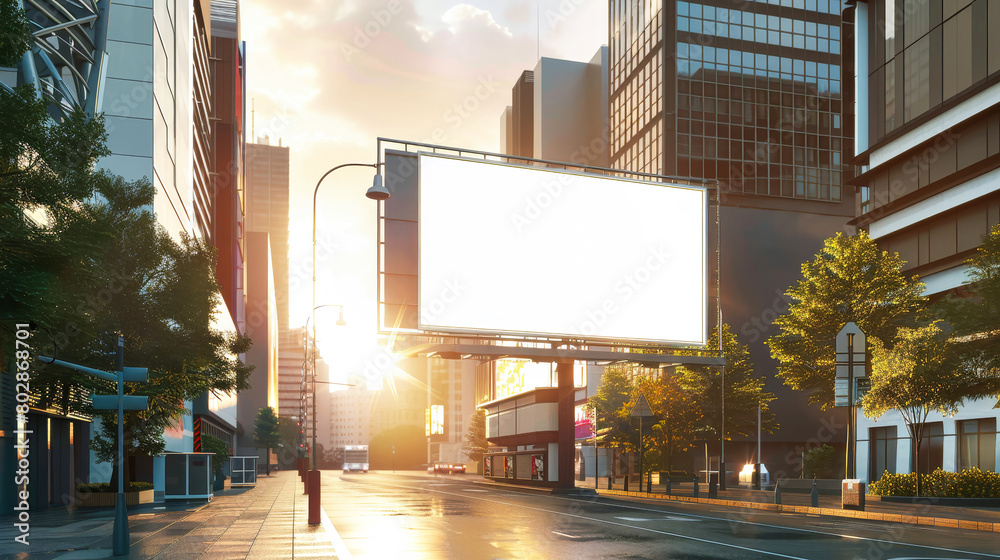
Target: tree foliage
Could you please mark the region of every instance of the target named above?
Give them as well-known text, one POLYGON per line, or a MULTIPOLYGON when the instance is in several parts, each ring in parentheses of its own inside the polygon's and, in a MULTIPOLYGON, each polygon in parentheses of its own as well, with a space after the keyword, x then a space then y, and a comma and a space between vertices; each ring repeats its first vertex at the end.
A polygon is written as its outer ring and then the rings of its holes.
MULTIPOLYGON (((631 419, 630 413, 638 400, 640 394, 645 396, 654 416, 642 419, 643 435, 643 448, 646 452, 643 457, 643 472, 649 472, 664 467, 671 471, 674 451, 683 451, 692 448, 702 425, 702 409, 692 394, 684 390, 671 375, 658 378, 650 376, 644 376, 636 379, 632 397, 622 410, 631 419)), ((638 418, 632 421, 638 424, 638 418)))
POLYGON ((463 447, 463 452, 473 461, 477 462, 482 462, 484 454, 487 453, 488 445, 486 430, 486 417, 485 410, 481 409, 477 409, 470 418, 470 422, 465 437, 465 443, 463 447))
MULTIPOLYGON (((952 343, 940 328, 941 320, 922 327, 899 329, 891 347, 877 340, 872 341, 871 348, 872 364, 871 387, 861 401, 865 416, 876 418, 891 410, 897 410, 912 433, 914 443, 914 458, 919 457, 923 429, 929 413, 954 414, 963 400, 967 371, 959 362, 952 343)), ((917 468, 917 491, 920 492, 919 468, 917 468)))
POLYGON ((213 474, 217 476, 222 472, 225 462, 231 457, 231 448, 222 440, 209 434, 202 434, 202 448, 204 452, 213 453, 214 455, 211 461, 213 474))
POLYGON ((648 471, 664 466, 670 466, 674 452, 686 450, 692 446, 703 425, 701 408, 693 393, 682 388, 673 376, 633 373, 632 366, 624 363, 606 366, 597 394, 589 400, 586 406, 596 420, 596 427, 605 446, 620 447, 636 453, 639 449, 639 419, 630 415, 641 394, 645 396, 653 415, 642 419, 643 445, 643 470, 648 471))
MULTIPOLYGON (((761 406, 761 420, 762 430, 772 434, 778 426, 774 413, 770 408, 770 403, 776 399, 774 393, 764 390, 765 382, 764 376, 755 375, 748 345, 740 344, 736 334, 732 332, 728 324, 723 324, 723 351, 727 362, 724 369, 725 383, 725 437, 728 441, 734 437, 749 436, 756 433, 758 422, 758 406, 761 406)), ((692 394, 701 408, 704 418, 700 430, 705 438, 718 438, 722 417, 722 368, 714 366, 685 365, 677 368, 677 378, 679 385, 692 394)), ((718 347, 718 329, 712 329, 707 347, 718 347)))
POLYGON ((271 406, 260 408, 254 420, 254 430, 253 437, 256 446, 269 450, 276 448, 281 441, 282 436, 277 415, 271 406))
POLYGON ((18 0, 0 0, 0 67, 13 67, 17 65, 23 53, 27 52, 34 42, 24 10, 20 8, 18 0))
POLYGON ((280 440, 280 434, 278 424, 278 418, 274 411, 273 407, 268 406, 259 409, 254 421, 254 432, 253 437, 256 445, 260 447, 267 448, 275 447, 280 440))
POLYGON ((1000 408, 1000 225, 995 225, 984 238, 982 244, 966 262, 970 284, 969 293, 964 297, 948 296, 939 303, 939 308, 952 328, 956 349, 960 354, 968 375, 965 393, 968 398, 995 397, 1000 408))
POLYGON ((809 391, 809 402, 827 408, 834 403, 835 353, 835 336, 848 321, 854 321, 871 341, 891 342, 899 327, 914 324, 917 313, 925 307, 926 300, 921 294, 925 285, 916 280, 909 280, 901 272, 903 262, 897 254, 880 250, 865 231, 854 236, 838 235, 826 240, 821 251, 813 260, 802 265, 802 279, 785 293, 793 300, 787 312, 775 321, 781 331, 767 341, 772 357, 779 361, 778 374, 792 389, 809 391))

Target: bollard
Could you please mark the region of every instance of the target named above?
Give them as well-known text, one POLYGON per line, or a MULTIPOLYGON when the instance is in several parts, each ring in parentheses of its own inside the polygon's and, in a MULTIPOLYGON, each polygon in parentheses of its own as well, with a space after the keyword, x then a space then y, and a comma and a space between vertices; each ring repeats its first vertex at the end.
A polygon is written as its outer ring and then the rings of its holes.
POLYGON ((667 495, 671 495, 671 480, 669 476, 668 476, 666 480, 665 487, 665 492, 667 495))
POLYGON ((607 490, 612 490, 612 484, 613 476, 609 475, 608 477, 607 484, 607 490))
POLYGON ((708 486, 708 498, 718 498, 717 489, 717 474, 710 474, 708 486))
POLYGON ((817 482, 815 476, 814 477, 813 486, 810 494, 811 502, 811 507, 819 507, 817 482))
POLYGON ((781 504, 781 499, 780 480, 775 481, 774 500, 774 504, 781 504))
POLYGON ((650 472, 648 475, 647 484, 647 488, 646 492, 651 494, 651 485, 652 487, 651 477, 652 473, 650 472))
POLYGON ((624 478, 624 491, 628 492, 629 490, 629 476, 627 473, 624 478))
POLYGON ((321 524, 321 519, 320 509, 321 505, 320 501, 321 495, 320 487, 321 485, 321 478, 319 470, 311 470, 307 472, 307 486, 311 486, 308 502, 308 524, 321 524))
POLYGON ((698 499, 699 495, 699 483, 696 477, 694 480, 693 493, 693 497, 698 499))

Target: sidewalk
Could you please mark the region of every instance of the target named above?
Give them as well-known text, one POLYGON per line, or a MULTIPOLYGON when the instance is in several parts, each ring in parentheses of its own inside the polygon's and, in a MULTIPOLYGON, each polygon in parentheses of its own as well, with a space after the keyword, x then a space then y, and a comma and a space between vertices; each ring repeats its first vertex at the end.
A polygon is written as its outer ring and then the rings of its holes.
MULTIPOLYGON (((840 496, 818 495, 818 507, 812 508, 810 494, 785 491, 781 493, 781 503, 776 505, 774 491, 756 490, 739 487, 730 487, 724 491, 719 491, 715 499, 708 498, 708 484, 699 484, 699 498, 694 498, 693 483, 673 484, 670 495, 664 494, 664 485, 653 485, 653 493, 619 490, 607 490, 607 483, 605 478, 604 484, 596 489, 599 495, 662 501, 667 500, 704 503, 747 510, 761 510, 809 515, 821 515, 894 522, 1000 532, 1000 507, 959 507, 928 504, 913 504, 884 502, 877 496, 866 496, 865 511, 843 510, 840 496)), ((592 477, 585 481, 577 481, 576 487, 594 489, 595 483, 592 477)))
MULTIPOLYGON (((292 558, 338 558, 324 525, 308 525, 307 501, 296 471, 281 471, 259 478, 256 487, 225 490, 217 494, 211 503, 167 504, 145 504, 129 508, 130 552, 128 558, 164 560, 206 558, 214 560, 292 558)), ((0 516, 0 558, 37 558, 67 560, 112 558, 113 509, 66 510, 58 508, 31 514, 29 543, 27 547, 12 540, 19 533, 12 527, 14 516, 0 516)))

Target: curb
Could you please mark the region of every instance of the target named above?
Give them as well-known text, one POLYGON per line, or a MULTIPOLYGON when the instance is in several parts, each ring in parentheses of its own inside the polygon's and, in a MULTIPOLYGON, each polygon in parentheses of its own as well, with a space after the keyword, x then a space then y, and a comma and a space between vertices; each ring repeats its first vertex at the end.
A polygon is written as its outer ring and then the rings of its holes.
POLYGON ((711 504, 721 506, 753 509, 783 513, 795 513, 813 515, 820 515, 880 521, 976 530, 1000 533, 1000 523, 972 521, 950 518, 945 518, 903 515, 840 509, 730 500, 676 496, 616 490, 598 490, 598 495, 632 497, 646 499, 711 504))

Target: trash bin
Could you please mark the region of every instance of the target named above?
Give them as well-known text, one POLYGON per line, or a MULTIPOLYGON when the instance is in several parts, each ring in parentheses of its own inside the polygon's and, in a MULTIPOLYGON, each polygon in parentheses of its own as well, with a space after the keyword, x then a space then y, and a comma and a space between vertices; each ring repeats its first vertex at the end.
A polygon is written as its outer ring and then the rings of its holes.
POLYGON ((866 493, 865 483, 857 479, 842 479, 842 509, 846 509, 863 511, 865 506, 865 491, 866 493))

